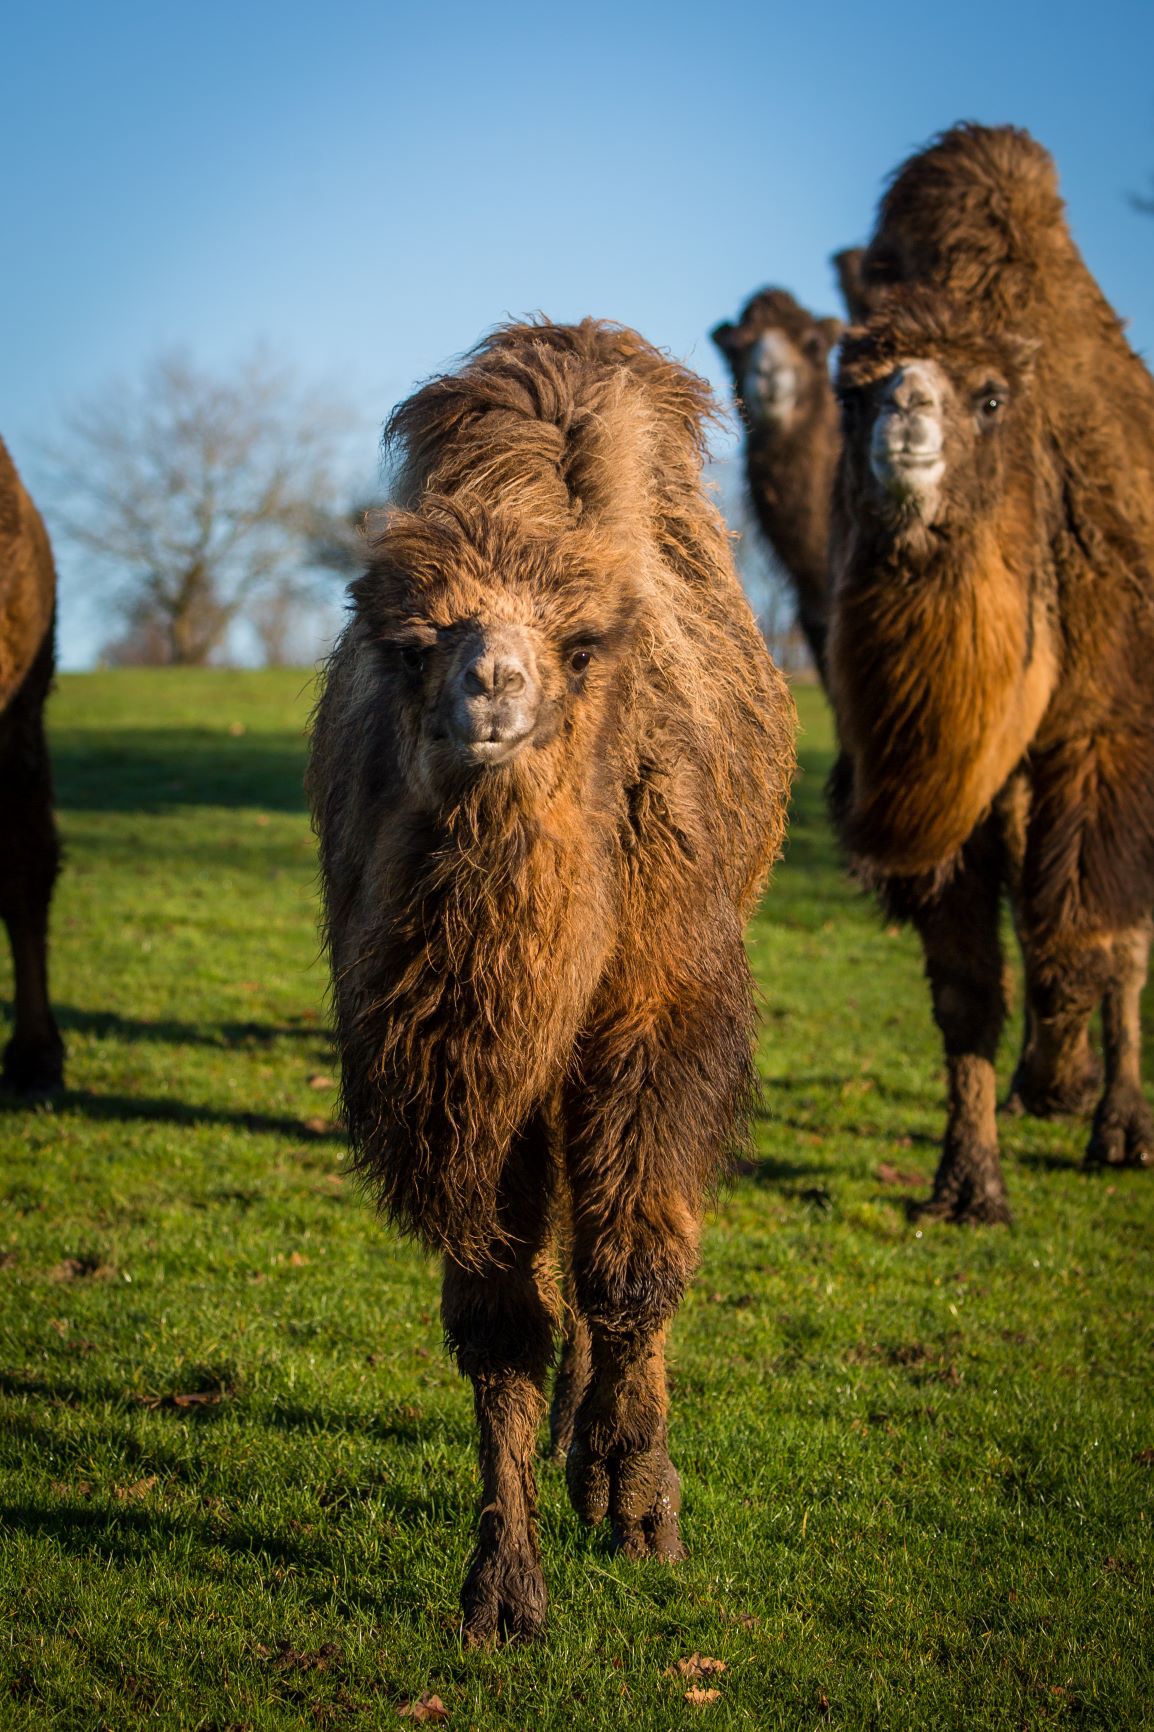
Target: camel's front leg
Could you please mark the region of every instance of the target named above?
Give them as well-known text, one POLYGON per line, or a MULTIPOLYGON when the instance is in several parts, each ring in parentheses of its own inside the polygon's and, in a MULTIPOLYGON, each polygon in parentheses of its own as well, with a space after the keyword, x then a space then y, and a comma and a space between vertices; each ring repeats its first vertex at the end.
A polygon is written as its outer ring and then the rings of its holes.
POLYGON ((911 910, 922 941, 935 1018, 943 1036, 948 1074, 948 1118, 933 1193, 920 1212, 962 1223, 1004 1223, 1011 1220, 1001 1168, 997 1134, 995 1057, 1006 1008, 998 926, 1001 881, 1000 854, 990 835, 977 832, 947 884, 911 910))
POLYGON ((543 1250, 547 1227, 548 1169, 543 1139, 526 1139, 510 1163, 517 1170, 511 1188, 517 1199, 508 1243, 495 1247, 489 1265, 469 1270, 447 1261, 442 1290, 442 1313, 447 1341, 462 1373, 471 1378, 477 1419, 481 1496, 478 1537, 461 1594, 466 1638, 472 1642, 536 1635, 545 1623, 546 1593, 537 1536, 533 1462, 539 1425, 544 1413, 544 1387, 553 1351, 556 1295, 543 1250), (533 1146, 540 1150, 541 1167, 520 1158, 533 1146))

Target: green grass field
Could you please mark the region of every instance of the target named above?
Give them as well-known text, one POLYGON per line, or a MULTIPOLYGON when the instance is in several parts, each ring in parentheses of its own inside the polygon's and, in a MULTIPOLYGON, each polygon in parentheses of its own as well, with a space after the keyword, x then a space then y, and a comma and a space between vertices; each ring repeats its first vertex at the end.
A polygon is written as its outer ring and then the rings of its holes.
POLYGON ((69 1090, 52 1113, 0 1112, 0 1606, 0 1726, 406 1726, 401 1707, 435 1693, 456 1729, 732 1727, 1127 1728, 1154 1725, 1154 1175, 1080 1172, 1085 1126, 1009 1121, 1002 1136, 1016 1228, 986 1233, 908 1224, 903 1201, 933 1174, 945 1089, 915 938, 887 929, 839 871, 822 806, 831 732, 817 692, 801 692, 803 764, 789 850, 750 938, 763 1000, 764 1109, 751 1158, 710 1215, 701 1271, 672 1338, 672 1447, 682 1475, 689 1562, 674 1569, 622 1563, 569 1513, 559 1470, 541 1464, 541 1528, 552 1613, 539 1646, 477 1653, 461 1648, 456 1604, 476 1499, 470 1394, 441 1353, 435 1264, 393 1238, 343 1176, 314 919, 314 865, 300 782, 309 694, 303 674, 139 673, 64 677, 51 709, 68 864, 55 902, 54 987, 68 1049, 69 1090), (704 1679, 677 1670, 696 1653, 725 1663, 704 1679))

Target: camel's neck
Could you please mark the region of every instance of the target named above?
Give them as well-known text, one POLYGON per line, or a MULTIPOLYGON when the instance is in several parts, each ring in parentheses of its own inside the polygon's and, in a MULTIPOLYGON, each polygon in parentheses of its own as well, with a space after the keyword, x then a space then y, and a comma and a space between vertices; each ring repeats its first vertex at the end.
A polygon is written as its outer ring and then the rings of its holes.
POLYGON ((1027 749, 1048 704, 1056 679, 1056 652, 1048 616, 1027 571, 1010 569, 991 525, 980 527, 965 545, 928 545, 920 558, 888 548, 857 556, 837 578, 830 643, 830 671, 842 737, 854 767, 853 793, 848 829, 852 848, 884 872, 915 873, 944 865, 957 853, 1027 749))
POLYGON ((750 489, 760 527, 797 589, 800 617, 808 637, 814 629, 820 631, 823 649, 828 600, 827 564, 831 490, 840 446, 836 405, 830 396, 820 398, 796 424, 788 429, 754 428, 747 438, 747 465, 750 489))

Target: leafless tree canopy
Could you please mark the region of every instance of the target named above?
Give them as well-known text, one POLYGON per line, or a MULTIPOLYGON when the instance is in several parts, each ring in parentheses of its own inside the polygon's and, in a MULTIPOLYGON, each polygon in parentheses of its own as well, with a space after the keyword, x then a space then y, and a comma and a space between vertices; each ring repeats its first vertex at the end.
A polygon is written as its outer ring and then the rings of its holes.
MULTIPOLYGON (((305 603, 304 568, 329 522, 338 520, 334 474, 339 445, 353 423, 348 411, 301 391, 288 374, 260 355, 224 376, 203 371, 182 354, 167 354, 153 362, 138 381, 119 384, 73 411, 59 445, 47 453, 56 528, 95 561, 123 627, 116 650, 132 640, 147 641, 151 656, 176 664, 203 664, 219 654, 233 621, 245 612, 258 631, 263 600, 283 616, 286 595, 305 603)), ((283 617, 273 636, 283 637, 283 617)))

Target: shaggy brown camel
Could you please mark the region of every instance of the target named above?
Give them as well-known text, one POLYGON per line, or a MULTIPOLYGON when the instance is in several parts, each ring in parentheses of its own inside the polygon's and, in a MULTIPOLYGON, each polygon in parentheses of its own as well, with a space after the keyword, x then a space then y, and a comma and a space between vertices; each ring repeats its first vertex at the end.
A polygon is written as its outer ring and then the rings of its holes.
POLYGON ((1005 1008, 998 923, 1002 891, 1010 897, 1027 970, 1027 1036, 1014 1094, 1031 1111, 1083 1110, 1098 1089, 1087 1029, 1093 1007, 1102 1004, 1105 1069, 1086 1160, 1144 1165, 1154 1150, 1154 1126, 1139 1077, 1139 995, 1145 979, 1154 899, 1154 690, 1154 386, 1069 238, 1050 158, 1023 132, 962 126, 901 169, 887 194, 862 268, 873 317, 843 343, 840 373, 845 445, 832 514, 830 675, 844 754, 835 798, 848 846, 894 910, 918 925, 949 1070, 949 1122, 929 1209, 959 1221, 1008 1219, 996 1134, 994 1057, 1005 1008))
POLYGON ((722 522, 702 488, 703 427, 712 409, 707 386, 624 328, 589 322, 507 326, 482 343, 458 373, 433 380, 394 413, 388 433, 399 460, 396 503, 373 542, 369 572, 353 586, 354 616, 333 654, 316 717, 309 784, 320 844, 345 1108, 356 1161, 392 1218, 445 1256, 443 1316, 448 1344, 475 1391, 482 1484, 480 1530, 461 1598, 469 1638, 535 1633, 545 1616, 532 1460, 560 1309, 551 1263, 563 1243, 571 1301, 584 1325, 588 1361, 566 1466, 571 1500, 586 1521, 612 1518, 614 1543, 631 1557, 679 1558, 678 1480, 667 1450, 664 1337, 696 1261, 703 1198, 747 1108, 754 1016, 741 930, 779 847, 793 758, 793 706, 740 592, 722 522))
POLYGON ((0 782, 5 818, 0 836, 0 912, 8 932, 14 964, 14 1028, 3 1054, 3 1085, 32 1099, 40 1098, 61 1087, 64 1049, 51 1009, 48 992, 47 936, 50 899, 59 867, 59 850, 54 821, 52 776, 42 717, 54 670, 55 570, 45 527, 20 480, 6 447, 0 440, 0 782))

